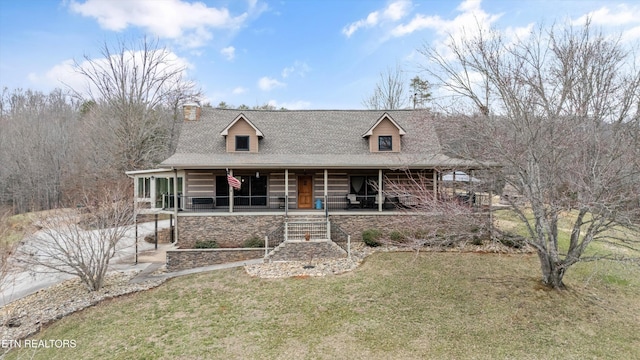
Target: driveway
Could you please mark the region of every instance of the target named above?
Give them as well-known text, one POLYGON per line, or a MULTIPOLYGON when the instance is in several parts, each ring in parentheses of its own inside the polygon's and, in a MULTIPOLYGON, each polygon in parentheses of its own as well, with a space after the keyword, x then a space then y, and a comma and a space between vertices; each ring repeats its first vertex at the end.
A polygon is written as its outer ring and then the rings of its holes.
MULTIPOLYGON (((110 262, 109 269, 116 271, 141 270, 147 267, 150 262, 163 262, 162 256, 166 250, 173 246, 169 244, 159 245, 159 252, 155 252, 155 245, 144 241, 144 236, 154 234, 155 222, 138 223, 138 265, 135 264, 135 255, 136 251, 135 240, 135 229, 132 225, 127 231, 125 236, 118 245, 118 250, 110 262)), ((52 286, 74 276, 41 268, 33 268, 28 271, 19 271, 8 276, 2 285, 0 293, 0 306, 1 306, 40 290, 52 286)), ((168 228, 170 225, 168 220, 158 221, 158 229, 168 228)), ((23 241, 26 242, 35 237, 44 236, 40 231, 23 241)))

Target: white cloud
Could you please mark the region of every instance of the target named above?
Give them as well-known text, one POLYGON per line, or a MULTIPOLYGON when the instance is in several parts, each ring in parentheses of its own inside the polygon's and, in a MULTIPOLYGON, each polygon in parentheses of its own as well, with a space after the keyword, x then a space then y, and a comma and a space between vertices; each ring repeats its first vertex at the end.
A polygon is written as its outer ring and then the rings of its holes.
POLYGON ((417 14, 410 22, 396 26, 391 32, 392 36, 398 37, 408 35, 414 32, 425 29, 431 29, 436 31, 440 36, 451 36, 456 39, 462 38, 467 28, 473 33, 477 32, 477 27, 484 29, 489 29, 491 25, 501 17, 501 14, 487 14, 481 7, 481 0, 465 0, 455 9, 461 13, 452 20, 444 19, 437 15, 429 16, 421 14, 417 14))
POLYGON ((624 31, 622 34, 622 40, 627 41, 634 41, 640 39, 640 26, 636 26, 634 27, 624 31))
POLYGON ((310 109, 311 103, 312 102, 301 100, 300 100, 292 102, 284 102, 280 103, 275 100, 269 100, 268 103, 269 105, 274 107, 277 109, 284 108, 290 110, 295 110, 310 109))
MULTIPOLYGON (((69 87, 86 97, 99 96, 96 88, 89 82, 87 78, 76 71, 73 60, 69 59, 55 65, 43 74, 30 73, 28 79, 35 85, 52 87, 69 87)), ((157 68, 157 73, 160 77, 163 73, 175 71, 177 69, 187 69, 192 66, 188 61, 165 49, 155 51, 164 51, 164 53, 154 55, 164 58, 164 62, 157 68)), ((108 68, 108 63, 106 58, 96 58, 82 61, 79 66, 90 72, 92 64, 99 68, 108 68)), ((129 62, 140 63, 142 58, 142 51, 129 51, 124 54, 125 61, 129 62)), ((168 84, 169 86, 174 84, 168 84)))
POLYGON ((622 30, 621 37, 623 41, 633 41, 640 38, 640 6, 629 6, 625 4, 621 4, 616 6, 612 9, 606 6, 602 7, 599 9, 588 13, 571 21, 572 25, 580 26, 584 25, 588 18, 593 26, 609 27, 632 26, 629 28, 622 30))
POLYGON ((247 89, 243 87, 239 86, 240 87, 237 87, 232 90, 232 94, 237 95, 239 95, 247 92, 247 89))
POLYGON ((227 58, 227 60, 231 61, 232 60, 235 58, 235 49, 233 46, 229 46, 222 49, 221 50, 221 54, 227 58))
POLYGON ((289 76, 293 74, 295 74, 301 77, 304 77, 311 69, 306 62, 295 61, 293 65, 289 67, 287 67, 283 69, 281 74, 283 78, 287 78, 289 76))
POLYGON ((582 25, 586 22, 587 18, 591 18, 591 23, 595 25, 606 26, 615 26, 624 25, 632 23, 640 23, 640 7, 635 6, 631 7, 625 4, 620 4, 613 9, 613 10, 605 6, 597 10, 588 13, 572 21, 572 25, 582 25))
MULTIPOLYGON (((68 4, 72 11, 87 17, 95 18, 103 29, 115 31, 121 31, 130 26, 136 26, 157 37, 177 40, 189 47, 199 47, 212 38, 211 29, 238 29, 247 19, 250 13, 246 12, 236 16, 231 15, 228 9, 222 7, 218 8, 210 7, 201 2, 188 2, 180 0, 165 0, 161 1, 149 0, 131 0, 123 1, 101 0, 87 0, 83 2, 72 0, 68 4)), ((263 11, 254 5, 249 7, 249 11, 263 11)))
POLYGON ((261 90, 265 91, 269 91, 275 88, 279 87, 283 87, 287 84, 285 84, 275 79, 267 77, 261 77, 258 82, 258 86, 261 90))
POLYGON ((358 30, 362 28, 374 27, 383 22, 388 21, 397 21, 404 17, 407 13, 412 3, 408 0, 398 0, 389 4, 386 8, 369 13, 367 17, 356 21, 344 27, 342 32, 345 36, 350 37, 358 30))

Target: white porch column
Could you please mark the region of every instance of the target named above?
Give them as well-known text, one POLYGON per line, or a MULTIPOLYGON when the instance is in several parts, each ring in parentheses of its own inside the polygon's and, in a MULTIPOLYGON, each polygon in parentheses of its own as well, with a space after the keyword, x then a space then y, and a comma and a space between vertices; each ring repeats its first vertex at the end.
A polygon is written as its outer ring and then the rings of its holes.
MULTIPOLYGON (((323 198, 325 214, 328 215, 328 170, 324 168, 324 194, 323 198)), ((330 230, 328 227, 328 233, 327 238, 330 238, 330 230)))
POLYGON ((438 199, 437 192, 437 180, 438 178, 437 171, 435 168, 433 171, 433 188, 434 200, 438 201, 436 200, 438 199))
POLYGON ((378 210, 380 213, 383 209, 384 196, 383 193, 383 170, 379 168, 378 175, 378 210))
POLYGON ((285 169, 285 212, 286 214, 288 211, 288 205, 289 199, 288 201, 289 189, 289 174, 288 169, 285 169))
POLYGON ((324 197, 326 198, 328 195, 328 170, 326 169, 324 169, 324 197))
MULTIPOLYGON (((229 195, 229 212, 232 213, 233 211, 233 204, 234 206, 233 199, 233 192, 234 190, 232 186, 228 186, 229 190, 228 197, 229 195)), ((230 170, 229 171, 229 175, 233 176, 233 169, 232 169, 230 170)))
POLYGON ((151 208, 156 208, 156 201, 157 203, 156 194, 156 177, 153 175, 151 175, 150 178, 150 194, 151 208))

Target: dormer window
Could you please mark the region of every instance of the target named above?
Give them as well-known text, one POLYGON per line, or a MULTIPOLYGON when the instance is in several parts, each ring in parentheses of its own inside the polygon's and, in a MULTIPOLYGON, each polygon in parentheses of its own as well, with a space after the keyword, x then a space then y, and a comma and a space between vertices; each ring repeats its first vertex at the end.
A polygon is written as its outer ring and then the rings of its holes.
POLYGON ((244 135, 236 135, 235 138, 235 150, 238 151, 249 151, 250 149, 250 136, 244 135))
POLYGON ((393 146, 392 141, 393 137, 389 135, 384 135, 386 136, 379 136, 378 139, 378 151, 391 151, 393 150, 393 146))
POLYGON ((390 114, 384 113, 376 122, 373 126, 372 125, 362 137, 368 139, 369 147, 369 151, 373 153, 378 152, 401 152, 401 137, 406 134, 405 130, 391 118, 390 114))
POLYGON ((263 137, 263 133, 248 119, 243 114, 239 114, 227 127, 226 126, 220 134, 226 138, 226 152, 242 152, 259 153, 259 142, 263 137))

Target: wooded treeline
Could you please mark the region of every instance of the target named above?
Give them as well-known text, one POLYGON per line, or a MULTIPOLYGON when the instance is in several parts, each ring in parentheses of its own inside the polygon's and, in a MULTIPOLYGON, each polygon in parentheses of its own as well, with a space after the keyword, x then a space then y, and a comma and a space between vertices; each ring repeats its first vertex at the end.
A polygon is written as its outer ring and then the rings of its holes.
POLYGON ((138 141, 132 141, 133 124, 119 124, 108 104, 101 104, 89 101, 83 103, 61 89, 57 89, 47 94, 37 91, 5 88, 2 92, 0 104, 0 191, 1 204, 10 207, 14 213, 20 213, 73 205, 85 190, 102 186, 129 186, 123 171, 153 166, 171 153, 179 130, 179 123, 175 118, 175 110, 166 106, 158 106, 153 110, 154 118, 148 129, 139 129, 149 132, 138 141), (129 153, 138 147, 136 154, 129 153))
POLYGON ((104 44, 100 50, 100 56, 95 58, 85 55, 83 61, 75 61, 74 70, 86 80, 86 88, 57 89, 47 94, 38 91, 2 88, 0 104, 0 206, 10 207, 12 212, 17 213, 74 205, 89 193, 98 193, 101 186, 126 190, 132 185, 126 178, 124 171, 154 167, 174 151, 180 129, 182 104, 200 99, 200 92, 195 83, 185 79, 185 65, 171 52, 160 46, 158 42, 144 38, 136 43, 122 41, 115 45, 104 44))

